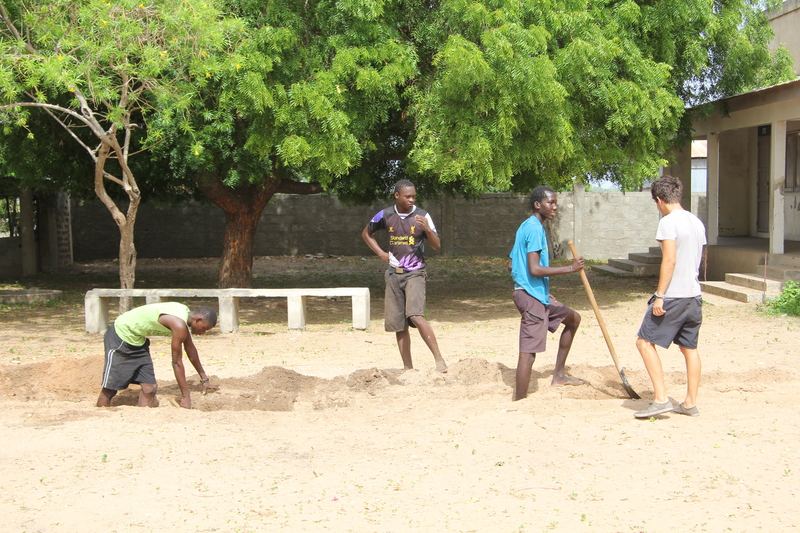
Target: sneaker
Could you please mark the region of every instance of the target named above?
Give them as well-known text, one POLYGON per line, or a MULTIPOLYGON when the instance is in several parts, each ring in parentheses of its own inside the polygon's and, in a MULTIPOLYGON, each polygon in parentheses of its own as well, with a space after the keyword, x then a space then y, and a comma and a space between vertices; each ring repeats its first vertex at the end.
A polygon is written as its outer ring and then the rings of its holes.
POLYGON ((635 418, 650 418, 650 417, 674 411, 674 405, 668 400, 662 403, 653 402, 645 409, 641 411, 634 413, 635 418))
POLYGON ((673 411, 678 414, 686 415, 688 416, 695 417, 699 416, 699 411, 696 405, 690 408, 686 408, 683 403, 682 403, 674 407, 673 411))

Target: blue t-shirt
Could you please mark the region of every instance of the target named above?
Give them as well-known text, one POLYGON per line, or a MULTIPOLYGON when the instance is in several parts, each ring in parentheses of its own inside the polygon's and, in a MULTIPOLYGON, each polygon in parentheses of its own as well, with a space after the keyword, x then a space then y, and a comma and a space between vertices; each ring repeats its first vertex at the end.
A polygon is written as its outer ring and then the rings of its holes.
POLYGON ((549 305, 549 277, 536 277, 531 275, 528 266, 528 252, 540 252, 540 265, 549 267, 549 254, 545 228, 536 216, 531 216, 521 224, 517 231, 513 248, 509 256, 512 261, 512 276, 515 282, 515 288, 522 288, 531 296, 535 298, 545 305, 549 305))

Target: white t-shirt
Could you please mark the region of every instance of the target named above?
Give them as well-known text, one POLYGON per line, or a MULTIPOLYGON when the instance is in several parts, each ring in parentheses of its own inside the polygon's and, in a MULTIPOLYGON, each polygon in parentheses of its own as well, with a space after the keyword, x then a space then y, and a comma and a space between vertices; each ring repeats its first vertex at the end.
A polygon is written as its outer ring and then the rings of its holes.
POLYGON ((683 209, 676 209, 659 221, 656 238, 660 242, 664 240, 674 240, 676 244, 676 263, 672 278, 664 296, 668 298, 686 298, 701 295, 701 288, 698 279, 699 268, 702 258, 703 247, 706 243, 705 229, 702 221, 692 213, 683 209))

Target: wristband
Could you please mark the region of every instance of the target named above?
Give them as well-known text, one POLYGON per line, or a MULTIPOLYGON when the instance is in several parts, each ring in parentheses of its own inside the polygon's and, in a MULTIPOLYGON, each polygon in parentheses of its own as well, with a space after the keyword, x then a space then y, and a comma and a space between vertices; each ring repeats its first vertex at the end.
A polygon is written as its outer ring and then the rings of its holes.
POLYGON ((656 291, 653 295, 657 298, 664 299, 664 296, 663 295, 659 295, 656 291))
POLYGON ((210 380, 210 378, 206 378, 205 380, 201 379, 200 382, 202 384, 208 383, 210 380))

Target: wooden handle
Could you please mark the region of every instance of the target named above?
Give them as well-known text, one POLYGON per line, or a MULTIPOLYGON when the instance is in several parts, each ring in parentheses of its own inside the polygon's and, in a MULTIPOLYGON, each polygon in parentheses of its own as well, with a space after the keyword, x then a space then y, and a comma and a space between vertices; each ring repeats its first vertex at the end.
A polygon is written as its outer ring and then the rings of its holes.
MULTIPOLYGON (((595 298, 587 277, 585 271, 581 268, 580 275, 588 297, 610 353, 618 371, 621 371, 621 367, 611 340, 595 298)), ((572 241, 568 241, 568 245, 572 253, 574 258, 578 258, 579 256, 572 241)))

